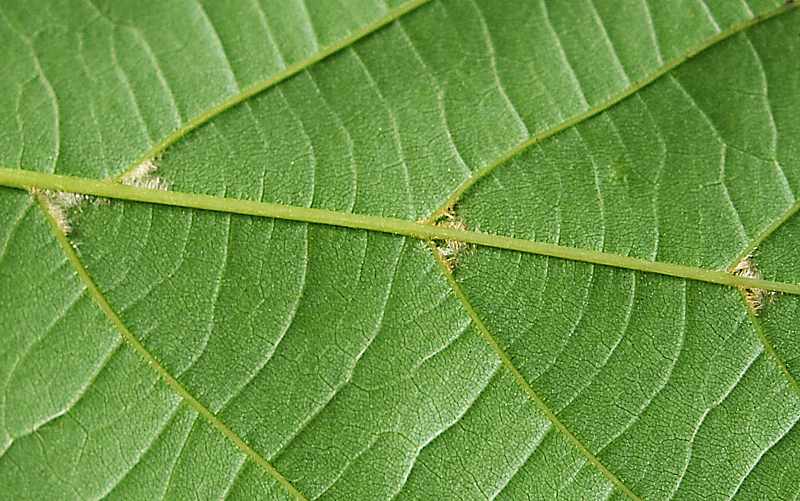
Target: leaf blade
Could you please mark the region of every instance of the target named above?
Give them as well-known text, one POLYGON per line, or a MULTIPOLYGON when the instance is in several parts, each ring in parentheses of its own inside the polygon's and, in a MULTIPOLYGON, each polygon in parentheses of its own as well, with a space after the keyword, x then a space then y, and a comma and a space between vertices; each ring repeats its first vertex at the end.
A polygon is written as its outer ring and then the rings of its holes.
MULTIPOLYGON (((468 497, 537 495, 605 498, 625 494, 599 475, 603 468, 636 496, 665 498, 706 492, 710 476, 718 480, 720 498, 758 491, 752 478, 775 478, 795 436, 797 398, 785 377, 759 346, 755 316, 746 323, 740 294, 727 288, 482 247, 437 266, 447 271, 455 262, 458 296, 423 248, 407 238, 116 201, 109 207, 83 207, 71 236, 111 304, 136 326, 137 339, 160 357, 181 382, 280 467, 311 496, 347 497, 448 495, 452 486, 468 497), (480 342, 475 318, 492 325, 518 379, 497 371, 497 351, 480 342), (521 381, 536 387, 543 403, 569 433, 552 433, 545 415, 516 393, 521 381), (748 443, 726 432, 740 426, 758 424, 748 443), (686 411, 676 428, 669 428, 671 407, 686 411), (719 440, 731 446, 730 462, 720 461, 719 440), (476 438, 486 439, 479 454, 469 454, 476 438), (294 336, 278 335, 284 323, 294 336), (274 428, 289 413, 290 425, 274 428), (378 474, 374 465, 391 465, 378 474), (511 283, 503 277, 515 268, 511 283)), ((475 3, 462 13, 438 2, 237 109, 222 115, 169 150, 160 173, 210 204, 229 196, 254 199, 255 208, 284 211, 285 204, 328 208, 340 219, 402 225, 408 235, 485 240, 477 233, 413 223, 416 216, 426 216, 469 173, 463 169, 498 157, 513 117, 531 120, 531 110, 546 110, 546 101, 517 98, 529 74, 509 70, 507 57, 517 55, 514 36, 497 28, 503 11, 475 3), (394 79, 422 66, 428 82, 455 81, 446 64, 434 65, 436 42, 420 42, 441 18, 458 28, 447 32, 471 53, 489 56, 455 94, 467 99, 488 84, 483 115, 497 114, 485 137, 460 150, 480 130, 449 122, 427 157, 424 133, 410 134, 414 125, 428 131, 413 112, 435 109, 442 92, 408 96, 394 79), (238 132, 252 124, 259 121, 261 142, 292 145, 264 167, 238 132), (266 131, 264 119, 282 109, 290 113, 291 128, 266 131), (377 105, 380 117, 359 131, 358 106, 377 105), (361 72, 340 95, 333 85, 354 67, 361 72), (326 123, 336 123, 343 146, 326 137, 326 123), (458 172, 443 180, 438 157, 458 172), (345 102, 361 89, 370 91, 364 102, 345 102), (223 166, 208 177, 198 166, 223 166), (389 63, 379 54, 382 47, 395 57, 389 63), (329 165, 349 166, 347 176, 329 165), (418 107, 403 110, 405 99, 418 107)), ((650 68, 694 36, 735 24, 750 14, 741 6, 686 2, 688 37, 670 41, 671 32, 640 24, 628 34, 603 2, 582 11, 559 5, 557 17, 545 11, 577 88, 593 103, 614 92, 629 75, 650 68), (605 45, 608 72, 596 73, 563 22, 573 19, 593 35, 587 38, 605 45), (642 35, 653 35, 641 70, 626 48, 642 42, 642 35)), ((614 135, 592 125, 626 111, 626 102, 545 142, 594 141, 569 185, 575 202, 591 201, 593 184, 600 199, 600 211, 570 214, 559 256, 585 246, 591 256, 628 256, 625 232, 607 235, 590 224, 599 216, 608 223, 627 200, 617 192, 602 199, 596 162, 608 152, 597 141, 614 135)), ((739 168, 764 165, 761 135, 743 135, 713 108, 715 86, 698 86, 701 65, 693 63, 647 91, 683 91, 718 129, 739 168)), ((747 242, 737 248, 726 234, 705 253, 667 246, 666 262, 729 268, 732 257, 766 238, 764 248, 791 225, 784 200, 774 196, 767 215, 738 214, 747 242)), ((219 450, 230 466, 197 484, 206 495, 278 495, 254 476, 252 463, 219 450)), ((536 218, 524 206, 503 222, 485 208, 493 202, 482 181, 469 190, 458 214, 471 226, 510 222, 513 246, 529 237, 515 232, 536 218)), ((180 446, 162 494, 178 496, 204 462, 198 459, 203 442, 222 440, 222 435, 194 429, 181 435, 191 446, 180 446)), ((794 23, 777 21, 780 34, 760 40, 788 41, 794 23)), ((719 52, 751 40, 738 37, 714 49, 714 60, 726 61, 719 52)), ((792 331, 779 323, 770 323, 761 341, 792 331)), ((764 192, 775 193, 776 174, 763 170, 764 192)), ((509 183, 499 183, 506 196, 496 206, 506 208, 525 196, 508 197, 509 183)), ((772 146, 775 156, 792 165, 785 142, 772 146)), ((451 118, 469 113, 448 95, 451 118)), ((520 246, 547 250, 548 239, 536 238, 520 246)), ((658 23, 672 15, 638 10, 658 23)), ((783 72, 763 61, 762 77, 783 72)), ((727 194, 730 205, 745 205, 733 190, 727 194)), ((794 124, 776 111, 776 119, 784 130, 794 124)), ((735 278, 728 285, 766 285, 735 278)), ((673 123, 668 129, 676 136, 689 134, 673 123)), ((172 193, 143 199, 170 201, 172 193)), ((635 131, 636 117, 621 120, 635 131)), ((571 165, 577 149, 560 164, 571 165)), ((507 176, 514 165, 496 171, 507 176)), ((129 198, 144 196, 134 188, 129 198)))

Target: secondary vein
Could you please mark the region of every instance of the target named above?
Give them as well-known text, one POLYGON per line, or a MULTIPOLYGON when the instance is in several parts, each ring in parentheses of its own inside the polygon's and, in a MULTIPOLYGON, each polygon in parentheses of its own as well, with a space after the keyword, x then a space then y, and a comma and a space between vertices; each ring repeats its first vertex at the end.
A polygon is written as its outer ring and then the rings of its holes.
POLYGON ((308 499, 265 458, 251 447, 235 432, 196 398, 174 377, 167 370, 159 361, 126 326, 87 271, 66 235, 62 232, 47 206, 46 202, 41 195, 35 195, 36 200, 48 220, 51 230, 67 258, 86 287, 89 294, 94 301, 116 328, 122 337, 164 381, 168 385, 194 410, 226 437, 251 460, 262 468, 270 475, 294 498, 303 501, 308 499))
POLYGON ((495 160, 480 168, 471 176, 462 182, 450 195, 443 205, 434 212, 430 219, 434 220, 446 212, 457 203, 460 199, 477 181, 493 172, 497 168, 518 156, 529 148, 563 131, 579 124, 607 110, 653 83, 682 64, 723 41, 735 35, 769 19, 798 7, 798 3, 794 0, 790 0, 774 10, 733 25, 729 29, 722 31, 707 39, 701 44, 689 50, 681 56, 663 65, 652 74, 632 84, 582 113, 567 119, 556 126, 533 135, 517 145, 495 160))
POLYGON ((430 223, 378 216, 346 213, 322 209, 302 207, 192 193, 155 190, 108 181, 52 174, 18 169, 0 168, 0 185, 24 189, 44 189, 164 205, 328 225, 402 235, 423 240, 449 240, 564 259, 664 275, 734 287, 760 289, 800 295, 800 284, 796 284, 737 276, 729 272, 671 263, 654 261, 588 249, 576 248, 500 235, 434 225, 430 223))
MULTIPOLYGON (((794 393, 800 396, 800 383, 791 372, 766 332, 754 309, 749 304, 744 288, 739 288, 742 303, 746 309, 748 318, 752 325, 758 339, 764 348, 767 355, 781 373, 794 393)), ((762 243, 773 234, 786 222, 800 210, 800 201, 794 204, 788 209, 759 235, 755 237, 749 246, 730 263, 729 269, 733 270, 740 261, 747 258, 762 243)))
POLYGON ((800 200, 793 204, 776 219, 751 241, 749 245, 729 264, 729 269, 733 270, 737 264, 749 256, 765 241, 787 222, 797 213, 800 211, 800 200))
POLYGON ((743 291, 740 291, 742 296, 742 302, 747 311, 748 318, 752 325, 756 335, 759 341, 762 345, 768 358, 772 360, 776 367, 787 381, 788 385, 795 394, 800 396, 800 382, 795 378, 771 341, 764 328, 755 311, 747 304, 747 300, 743 291))
POLYGON ((592 465, 608 480, 627 497, 634 500, 642 500, 621 479, 604 465, 600 460, 558 417, 555 413, 515 366, 509 355, 491 333, 474 308, 463 290, 455 279, 449 267, 437 249, 431 246, 432 253, 455 295, 483 338, 499 358, 503 366, 509 371, 520 388, 539 410, 586 459, 592 465))
POLYGON ((152 159, 180 140, 190 132, 208 122, 225 111, 270 88, 300 73, 315 64, 344 49, 405 15, 430 2, 432 0, 412 0, 388 11, 386 15, 366 25, 334 43, 323 48, 309 57, 288 66, 278 73, 267 79, 255 83, 245 88, 240 92, 228 98, 191 119, 146 152, 124 171, 112 179, 119 181, 144 161, 152 159))

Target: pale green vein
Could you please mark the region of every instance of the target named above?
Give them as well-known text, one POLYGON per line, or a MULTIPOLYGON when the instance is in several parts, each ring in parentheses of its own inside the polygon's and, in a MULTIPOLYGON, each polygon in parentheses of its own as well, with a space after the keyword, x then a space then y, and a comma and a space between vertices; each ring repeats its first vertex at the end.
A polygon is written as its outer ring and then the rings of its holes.
POLYGON ((89 294, 98 306, 117 329, 123 338, 172 389, 193 409, 206 419, 208 423, 219 431, 256 464, 262 468, 276 480, 290 495, 299 500, 308 500, 305 496, 300 492, 270 463, 261 455, 250 446, 218 417, 199 401, 179 382, 170 374, 158 360, 132 333, 117 314, 93 280, 84 266, 67 237, 59 227, 48 207, 49 204, 42 195, 36 195, 37 202, 49 221, 51 229, 60 246, 79 277, 86 287, 89 294))
MULTIPOLYGON (((750 305, 744 288, 740 287, 739 290, 743 303, 747 310, 749 318, 759 340, 764 348, 766 353, 783 375, 788 382, 793 391, 800 396, 800 383, 789 370, 785 362, 776 349, 767 335, 757 315, 757 313, 750 305)), ((768 238, 793 216, 800 210, 800 200, 787 209, 785 212, 756 237, 730 265, 728 270, 733 270, 737 264, 749 256, 768 238)))
POLYGON ((779 217, 769 225, 758 235, 751 242, 733 261, 730 265, 729 269, 733 269, 740 262, 755 252, 757 248, 782 226, 782 225, 790 220, 800 209, 800 201, 797 201, 792 205, 779 217))
POLYGON ((769 19, 798 7, 797 1, 791 0, 772 11, 739 23, 733 24, 729 29, 722 31, 707 39, 701 44, 689 50, 681 56, 662 66, 652 74, 645 78, 636 82, 614 95, 594 106, 584 112, 574 116, 554 127, 537 133, 513 148, 494 161, 480 168, 471 176, 460 184, 450 195, 443 205, 432 214, 430 220, 433 221, 444 214, 458 202, 465 192, 471 188, 477 181, 493 172, 497 168, 513 159, 529 148, 559 133, 591 118, 607 110, 646 87, 679 66, 722 41, 765 21, 769 19))
POLYGON ((124 171, 113 178, 118 181, 144 161, 154 158, 192 131, 208 122, 214 117, 256 95, 305 70, 311 66, 352 45, 359 40, 373 33, 403 16, 430 2, 432 0, 412 0, 398 7, 389 10, 386 15, 354 31, 349 35, 315 53, 310 57, 289 65, 283 70, 269 78, 255 83, 247 87, 237 94, 230 97, 210 108, 203 113, 194 117, 178 129, 174 131, 146 152, 124 171))
POLYGON ((440 267, 454 293, 484 339, 500 359, 501 363, 512 375, 515 381, 541 412, 556 428, 586 459, 593 466, 620 491, 628 497, 635 500, 642 500, 624 482, 605 466, 561 420, 544 400, 528 382, 515 366, 511 358, 488 329, 472 306, 467 296, 451 272, 450 268, 434 245, 430 245, 433 255, 440 267))
POLYGON ((58 175, 27 170, 0 168, 0 185, 24 189, 37 188, 164 205, 328 225, 402 235, 423 240, 450 240, 491 247, 670 276, 740 288, 755 288, 800 295, 800 284, 796 284, 736 276, 728 272, 664 262, 650 261, 633 257, 479 232, 433 225, 427 223, 377 216, 348 213, 191 193, 155 190, 121 184, 110 181, 58 175))
POLYGON ((757 315, 757 312, 749 305, 746 297, 744 291, 741 291, 742 300, 746 308, 749 319, 759 340, 764 348, 767 355, 786 379, 790 387, 796 394, 800 396, 800 382, 794 377, 768 337, 757 315))

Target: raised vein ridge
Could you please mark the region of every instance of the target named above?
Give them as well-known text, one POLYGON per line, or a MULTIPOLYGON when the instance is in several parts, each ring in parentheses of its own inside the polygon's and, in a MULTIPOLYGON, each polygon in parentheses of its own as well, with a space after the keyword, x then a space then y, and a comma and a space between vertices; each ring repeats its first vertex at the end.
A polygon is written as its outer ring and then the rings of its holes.
POLYGON ((251 447, 235 432, 196 398, 174 377, 167 370, 158 360, 132 333, 117 314, 91 277, 79 258, 64 232, 60 228, 47 206, 47 201, 40 195, 35 195, 37 202, 48 220, 52 231, 60 246, 93 300, 117 329, 123 338, 165 382, 194 410, 226 437, 251 460, 263 469, 276 480, 293 497, 299 500, 306 501, 306 497, 265 458, 251 447))
POLYGON ((0 168, 0 185, 24 189, 43 189, 164 205, 328 225, 402 235, 423 240, 450 240, 491 247, 670 276, 734 287, 760 289, 800 295, 800 284, 796 284, 737 276, 729 272, 671 263, 654 261, 588 249, 584 249, 511 237, 394 218, 340 212, 322 209, 301 207, 199 194, 158 190, 120 184, 112 181, 91 179, 16 169, 0 168))

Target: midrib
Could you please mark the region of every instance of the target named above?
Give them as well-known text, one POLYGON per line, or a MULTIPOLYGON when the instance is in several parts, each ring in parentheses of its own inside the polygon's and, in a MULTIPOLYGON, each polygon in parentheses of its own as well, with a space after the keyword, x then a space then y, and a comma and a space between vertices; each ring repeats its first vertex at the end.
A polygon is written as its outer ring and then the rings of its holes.
POLYGON ((430 223, 378 216, 349 213, 192 193, 156 190, 120 184, 110 181, 67 176, 17 169, 0 168, 0 185, 24 189, 52 190, 115 199, 294 221, 401 235, 427 241, 451 240, 482 246, 546 256, 612 267, 681 278, 733 287, 757 289, 800 295, 800 284, 742 277, 729 272, 667 262, 651 261, 623 255, 529 240, 506 236, 435 225, 430 223))

